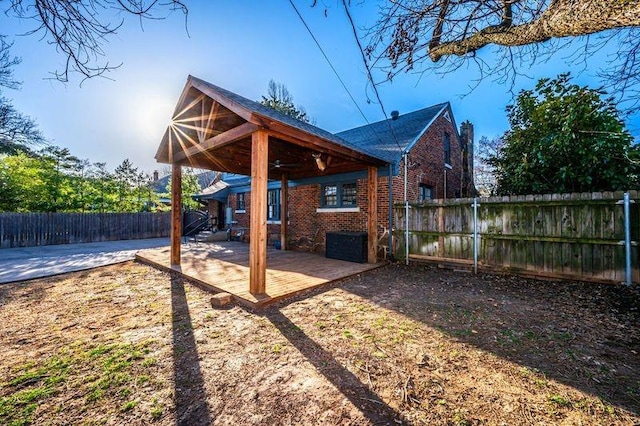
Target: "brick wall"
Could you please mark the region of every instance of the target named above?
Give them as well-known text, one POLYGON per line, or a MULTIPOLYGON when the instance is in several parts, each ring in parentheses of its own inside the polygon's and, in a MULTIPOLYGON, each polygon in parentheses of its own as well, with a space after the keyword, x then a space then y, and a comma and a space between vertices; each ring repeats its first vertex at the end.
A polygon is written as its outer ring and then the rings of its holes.
MULTIPOLYGON (((409 153, 407 187, 407 197, 410 201, 419 199, 419 187, 421 183, 431 186, 434 191, 433 198, 445 198, 445 175, 446 177, 446 198, 458 198, 462 192, 462 152, 454 125, 444 117, 440 115, 409 153), (451 158, 451 169, 445 168, 444 157, 444 135, 446 131, 450 136, 451 158)), ((404 161, 400 166, 400 173, 394 177, 394 202, 402 202, 404 198, 404 161)))

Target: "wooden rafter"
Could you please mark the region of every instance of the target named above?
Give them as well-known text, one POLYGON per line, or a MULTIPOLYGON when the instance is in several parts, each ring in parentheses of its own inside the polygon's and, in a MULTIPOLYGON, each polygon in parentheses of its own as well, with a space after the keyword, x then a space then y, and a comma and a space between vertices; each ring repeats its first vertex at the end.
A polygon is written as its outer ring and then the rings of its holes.
POLYGON ((223 147, 248 136, 258 129, 258 127, 250 123, 245 123, 218 135, 208 139, 199 144, 195 144, 182 152, 174 154, 174 161, 180 161, 200 153, 223 147))

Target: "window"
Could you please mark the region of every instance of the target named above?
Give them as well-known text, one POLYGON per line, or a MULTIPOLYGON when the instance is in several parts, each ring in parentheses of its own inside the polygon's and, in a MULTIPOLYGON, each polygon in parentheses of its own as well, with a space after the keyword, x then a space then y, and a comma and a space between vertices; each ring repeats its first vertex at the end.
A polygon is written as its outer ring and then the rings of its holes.
POLYGON ((357 205, 357 183, 346 183, 342 185, 341 200, 341 206, 348 206, 352 207, 357 205))
POLYGON ((246 206, 245 197, 246 193, 238 193, 237 196, 237 201, 236 210, 246 211, 246 206))
POLYGON ((433 197, 433 187, 425 184, 420 184, 419 187, 419 197, 420 201, 431 200, 433 197))
POLYGON ((276 221, 280 220, 280 211, 281 207, 280 202, 280 193, 281 193, 280 189, 276 189, 272 190, 268 190, 267 197, 267 221, 276 221))
POLYGON ((337 185, 323 185, 321 205, 324 206, 331 206, 333 207, 338 206, 337 185))
POLYGON ((444 139, 443 143, 444 147, 444 160, 445 164, 450 165, 451 163, 451 153, 450 136, 448 133, 444 133, 444 139))
POLYGON ((327 184, 322 186, 321 197, 321 207, 332 207, 336 208, 347 207, 357 207, 357 186, 356 182, 347 182, 343 183, 327 184))

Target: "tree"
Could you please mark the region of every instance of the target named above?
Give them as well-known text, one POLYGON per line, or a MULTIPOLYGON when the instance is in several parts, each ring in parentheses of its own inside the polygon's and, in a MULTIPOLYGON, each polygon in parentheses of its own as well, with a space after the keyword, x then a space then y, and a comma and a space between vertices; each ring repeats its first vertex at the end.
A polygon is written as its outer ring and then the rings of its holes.
POLYGON ((118 202, 117 209, 119 211, 133 211, 140 210, 140 207, 136 203, 135 191, 137 186, 139 172, 138 168, 133 166, 132 162, 127 157, 120 165, 116 167, 114 176, 117 190, 117 198, 118 202))
POLYGON ((269 81, 268 87, 267 96, 262 96, 261 104, 272 108, 284 114, 309 124, 310 120, 303 106, 295 106, 292 96, 284 84, 280 83, 276 83, 273 79, 269 81))
MULTIPOLYGON (((198 178, 193 169, 188 168, 184 168, 182 172, 181 189, 182 204, 184 208, 191 209, 196 209, 199 205, 198 201, 193 200, 192 196, 200 192, 201 188, 198 182, 198 178)), ((167 198, 171 198, 172 188, 172 180, 170 177, 167 184, 167 193, 162 195, 167 198)))
POLYGON ((70 153, 69 149, 51 145, 46 147, 38 152, 41 167, 40 176, 47 186, 46 196, 42 200, 41 207, 36 211, 47 211, 51 212, 66 211, 73 211, 76 209, 74 203, 76 196, 72 173, 79 168, 81 160, 70 153))
POLYGON ((489 155, 489 164, 495 168, 498 194, 533 194, 567 192, 584 192, 628 189, 638 185, 638 173, 640 166, 636 161, 640 152, 637 146, 632 146, 632 138, 619 117, 615 106, 610 98, 604 99, 600 91, 570 83, 570 74, 564 74, 552 80, 541 79, 533 90, 524 90, 520 92, 514 105, 507 106, 510 129, 501 138, 502 142, 495 155, 489 155))
POLYGON ((481 76, 488 72, 503 78, 513 78, 523 66, 548 57, 554 52, 576 40, 584 41, 585 45, 575 52, 575 60, 583 60, 608 43, 615 43, 616 53, 610 59, 610 67, 601 71, 611 88, 626 94, 633 102, 632 107, 640 108, 640 95, 636 89, 640 83, 639 63, 640 59, 640 2, 632 0, 427 0, 399 0, 388 2, 383 6, 378 20, 369 31, 369 42, 365 50, 371 60, 378 61, 384 58, 388 60, 388 77, 392 78, 396 73, 417 68, 440 70, 446 72, 473 61, 481 72, 481 76), (496 46, 501 58, 494 67, 475 53, 488 45, 496 46))
POLYGON ((11 154, 30 151, 30 147, 45 144, 45 139, 38 128, 36 122, 31 118, 22 114, 16 110, 10 101, 4 97, 0 97, 0 153, 11 154))
POLYGON ((10 51, 11 45, 5 41, 5 36, 0 35, 0 87, 3 87, 11 89, 17 89, 20 87, 20 83, 13 77, 13 67, 19 64, 22 61, 17 57, 11 56, 10 51))
POLYGON ((497 155, 500 149, 504 146, 504 142, 501 137, 490 139, 483 135, 474 148, 474 184, 480 196, 486 197, 496 194, 497 187, 495 167, 491 163, 491 159, 497 155))
MULTIPOLYGON (((45 139, 39 130, 34 120, 16 110, 10 101, 6 98, 1 96, 2 91, 0 91, 0 154, 15 154, 19 152, 29 152, 30 147, 40 145, 45 143, 45 139)), ((0 88, 17 89, 20 87, 20 83, 13 78, 13 67, 21 62, 19 59, 10 55, 9 50, 11 45, 5 42, 4 37, 0 36, 0 88)))
POLYGON ((91 177, 92 185, 95 190, 94 197, 92 205, 92 209, 100 212, 101 213, 115 211, 115 207, 117 203, 116 194, 116 185, 113 173, 109 172, 106 167, 106 163, 102 162, 98 162, 94 164, 94 169, 91 177))
POLYGON ((75 72, 86 78, 102 75, 118 67, 100 61, 105 55, 103 45, 111 36, 115 35, 124 22, 124 15, 134 16, 141 21, 145 19, 162 19, 168 12, 179 11, 187 15, 187 7, 179 0, 104 0, 100 1, 88 0, 78 0, 74 1, 62 0, 39 1, 31 0, 12 0, 7 9, 3 11, 8 17, 33 22, 33 27, 29 33, 37 35, 51 44, 64 56, 62 69, 54 72, 55 78, 65 82, 69 80, 69 74, 75 72))

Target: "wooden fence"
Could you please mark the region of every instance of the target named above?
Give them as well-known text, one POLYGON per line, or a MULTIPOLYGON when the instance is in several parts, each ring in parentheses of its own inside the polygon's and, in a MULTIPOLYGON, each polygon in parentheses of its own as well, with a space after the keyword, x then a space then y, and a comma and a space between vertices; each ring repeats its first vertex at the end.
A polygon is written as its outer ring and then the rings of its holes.
POLYGON ((140 212, 142 213, 0 213, 0 248, 23 247, 63 244, 151 238, 170 236, 170 212, 152 213, 140 212))
MULTIPOLYGON (((625 280, 624 213, 622 202, 623 192, 539 195, 482 198, 478 199, 479 269, 505 271, 540 277, 576 279, 599 282, 621 282, 625 280)), ((409 259, 468 265, 473 265, 473 199, 433 200, 425 203, 409 205, 409 259)), ((638 243, 640 239, 640 199, 638 191, 629 191, 631 200, 632 281, 640 284, 640 259, 638 243)), ((395 253, 397 258, 405 258, 405 205, 395 205, 395 253)))

